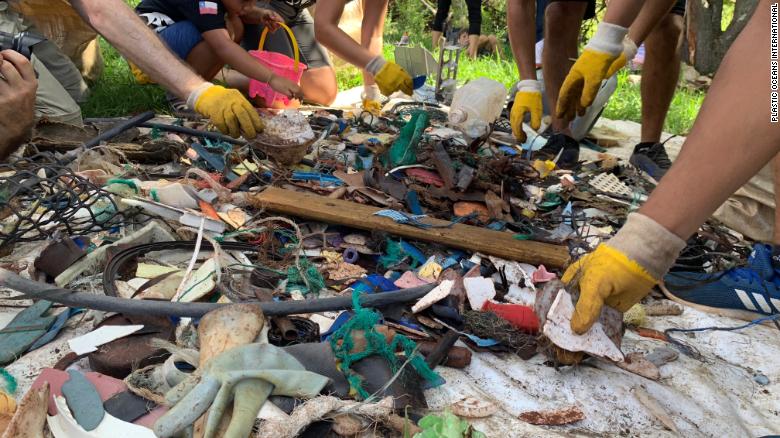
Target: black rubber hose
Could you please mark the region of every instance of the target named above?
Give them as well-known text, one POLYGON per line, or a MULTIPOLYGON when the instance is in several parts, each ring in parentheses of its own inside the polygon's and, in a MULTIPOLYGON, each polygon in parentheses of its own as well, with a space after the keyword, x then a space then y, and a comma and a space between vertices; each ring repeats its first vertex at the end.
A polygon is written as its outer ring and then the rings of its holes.
MULTIPOLYGON (((161 316, 200 317, 212 310, 231 304, 204 303, 191 303, 127 299, 89 293, 74 292, 67 289, 52 287, 51 284, 36 282, 22 277, 8 270, 0 268, 0 285, 24 294, 24 299, 44 299, 71 307, 77 307, 135 315, 161 316)), ((260 302, 254 301, 241 303, 258 305, 266 316, 280 316, 352 309, 352 296, 341 297, 281 302, 260 302)), ((365 307, 378 307, 401 304, 417 300, 436 286, 432 284, 413 288, 389 292, 360 295, 360 304, 365 307)))
MULTIPOLYGON (((136 259, 140 256, 148 253, 154 251, 178 249, 179 250, 194 250, 196 241, 166 241, 133 246, 122 250, 114 255, 107 264, 103 272, 102 281, 105 295, 116 297, 119 296, 115 281, 118 273, 127 263, 136 259)), ((228 251, 257 252, 258 246, 249 243, 237 242, 223 242, 220 246, 221 249, 228 251)), ((211 243, 205 240, 201 244, 201 250, 209 250, 213 249, 211 243)), ((223 285, 217 285, 218 290, 225 288, 223 285)), ((234 294, 236 291, 228 291, 234 294)))
POLYGON ((85 142, 83 146, 88 149, 98 145, 102 142, 109 140, 129 129, 140 125, 145 122, 155 117, 155 113, 152 111, 147 111, 129 119, 118 123, 114 126, 95 137, 85 142))
POLYGON ((248 141, 233 138, 229 136, 220 133, 208 131, 204 131, 181 126, 155 123, 147 123, 140 124, 140 126, 148 128, 154 128, 166 131, 179 133, 222 141, 238 145, 246 145, 248 141))

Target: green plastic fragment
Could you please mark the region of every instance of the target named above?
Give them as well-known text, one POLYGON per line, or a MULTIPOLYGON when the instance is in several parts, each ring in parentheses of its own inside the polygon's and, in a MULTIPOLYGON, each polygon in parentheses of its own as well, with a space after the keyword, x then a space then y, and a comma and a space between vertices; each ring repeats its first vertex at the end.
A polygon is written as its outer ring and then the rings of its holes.
POLYGON ((359 301, 360 291, 354 290, 352 296, 354 311, 354 316, 331 335, 329 342, 340 367, 351 387, 363 400, 369 399, 371 395, 363 388, 361 376, 351 370, 352 364, 369 356, 377 355, 384 358, 390 365, 391 369, 394 373, 398 371, 402 364, 395 352, 400 346, 409 360, 413 370, 434 387, 444 383, 443 379, 428 366, 424 359, 417 351, 417 344, 402 334, 396 334, 389 345, 384 335, 376 331, 375 326, 379 324, 381 319, 381 314, 373 310, 362 308, 359 301), (355 344, 351 333, 356 330, 363 331, 366 343, 365 350, 350 354, 355 344))
POLYGON ((446 410, 440 414, 429 414, 422 418, 418 423, 419 427, 423 429, 422 432, 417 433, 414 438, 486 438, 485 434, 472 428, 472 426, 467 421, 456 416, 448 410, 446 410))
POLYGON ((14 395, 16 391, 18 385, 16 379, 4 368, 0 368, 0 378, 2 378, 2 382, 0 384, 0 391, 3 391, 10 395, 14 395))
POLYGON ((394 142, 386 154, 382 156, 382 161, 385 166, 392 168, 405 165, 415 164, 417 161, 417 148, 421 138, 429 123, 429 114, 425 111, 420 110, 413 112, 411 118, 401 130, 398 137, 394 142))

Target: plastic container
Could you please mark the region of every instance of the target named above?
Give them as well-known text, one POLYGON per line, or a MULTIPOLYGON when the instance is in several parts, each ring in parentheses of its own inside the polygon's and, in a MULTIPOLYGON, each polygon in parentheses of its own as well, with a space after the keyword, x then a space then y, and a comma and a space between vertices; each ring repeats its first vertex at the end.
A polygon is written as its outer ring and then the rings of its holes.
MULTIPOLYGON (((268 31, 267 27, 263 30, 257 51, 250 51, 249 54, 255 58, 263 65, 271 70, 275 74, 286 78, 296 83, 300 83, 303 72, 307 69, 306 65, 300 62, 300 56, 298 44, 293 33, 289 27, 282 23, 278 24, 288 33, 293 49, 295 58, 294 59, 280 53, 266 51, 262 50, 268 31)), ((268 107, 287 107, 290 103, 290 99, 272 89, 269 84, 252 79, 249 85, 249 94, 251 98, 258 97, 262 97, 268 107)))
POLYGON ((452 102, 449 115, 449 123, 472 139, 481 137, 487 134, 489 130, 489 124, 494 122, 499 117, 506 100, 507 90, 501 83, 487 78, 479 78, 469 82, 455 92, 452 102))
POLYGON ((602 82, 597 94, 592 105, 587 109, 585 114, 581 117, 576 117, 571 126, 572 136, 575 140, 580 141, 585 138, 588 133, 592 128, 602 113, 612 95, 616 90, 618 81, 616 75, 613 76, 602 82))

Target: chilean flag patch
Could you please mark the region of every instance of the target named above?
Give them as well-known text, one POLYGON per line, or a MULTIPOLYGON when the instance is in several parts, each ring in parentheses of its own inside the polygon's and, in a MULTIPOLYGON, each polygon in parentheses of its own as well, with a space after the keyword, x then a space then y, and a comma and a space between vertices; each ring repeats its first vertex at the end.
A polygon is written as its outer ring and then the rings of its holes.
POLYGON ((199 1, 199 11, 201 15, 214 15, 218 14, 218 7, 216 2, 210 1, 199 1))

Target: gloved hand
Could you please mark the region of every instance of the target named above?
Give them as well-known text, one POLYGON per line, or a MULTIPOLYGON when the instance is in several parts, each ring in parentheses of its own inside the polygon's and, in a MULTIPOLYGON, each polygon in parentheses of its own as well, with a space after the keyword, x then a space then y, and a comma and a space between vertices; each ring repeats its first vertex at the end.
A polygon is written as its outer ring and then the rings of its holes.
POLYGON ((636 43, 627 36, 623 39, 623 52, 619 56, 612 64, 608 70, 606 78, 610 78, 621 69, 626 66, 629 61, 633 60, 637 53, 638 49, 636 43))
POLYGON ((154 84, 154 81, 136 65, 132 62, 128 60, 127 62, 133 75, 135 79, 137 84, 142 85, 150 84, 154 84))
POLYGON ((375 116, 380 116, 381 114, 382 107, 381 103, 375 100, 367 99, 362 99, 362 108, 363 110, 372 114, 375 116))
POLYGON ((187 101, 188 106, 194 109, 199 113, 209 118, 220 131, 236 138, 242 134, 249 139, 254 138, 258 133, 263 131, 264 125, 256 110, 238 90, 227 88, 209 83, 204 83, 190 94, 187 101))
POLYGON ((291 355, 278 347, 268 344, 247 344, 226 351, 216 356, 170 391, 166 397, 173 407, 155 422, 154 431, 158 437, 170 437, 192 424, 211 406, 204 430, 204 438, 210 438, 214 436, 226 407, 233 403, 233 414, 224 438, 244 438, 249 435, 257 414, 269 395, 283 395, 305 398, 315 397, 328 382, 329 378, 305 370, 304 366, 291 355))
POLYGON ((600 244, 594 252, 586 255, 568 268, 561 280, 570 287, 578 285, 580 294, 571 323, 572 330, 578 334, 586 333, 599 317, 604 304, 624 312, 647 295, 658 281, 670 268, 685 245, 685 241, 650 218, 638 213, 632 213, 618 233, 606 243, 600 244))
POLYGON ((590 41, 567 75, 560 90, 556 111, 556 117, 566 120, 573 120, 577 114, 584 115, 585 111, 593 102, 601 85, 602 80, 608 77, 607 73, 611 66, 623 51, 623 40, 629 29, 603 21, 599 26, 594 36, 590 41))
POLYGON ((376 83, 379 87, 382 94, 388 96, 394 92, 399 90, 408 95, 413 95, 413 84, 411 76, 401 67, 397 63, 386 61, 382 56, 378 56, 370 61, 366 66, 365 69, 374 76, 376 83))
POLYGON ((518 83, 517 91, 512 108, 510 116, 510 123, 514 135, 517 140, 522 143, 526 141, 526 135, 522 128, 523 121, 527 112, 530 114, 530 125, 532 129, 536 130, 540 129, 543 109, 541 89, 541 85, 539 81, 535 80, 523 80, 518 83))

